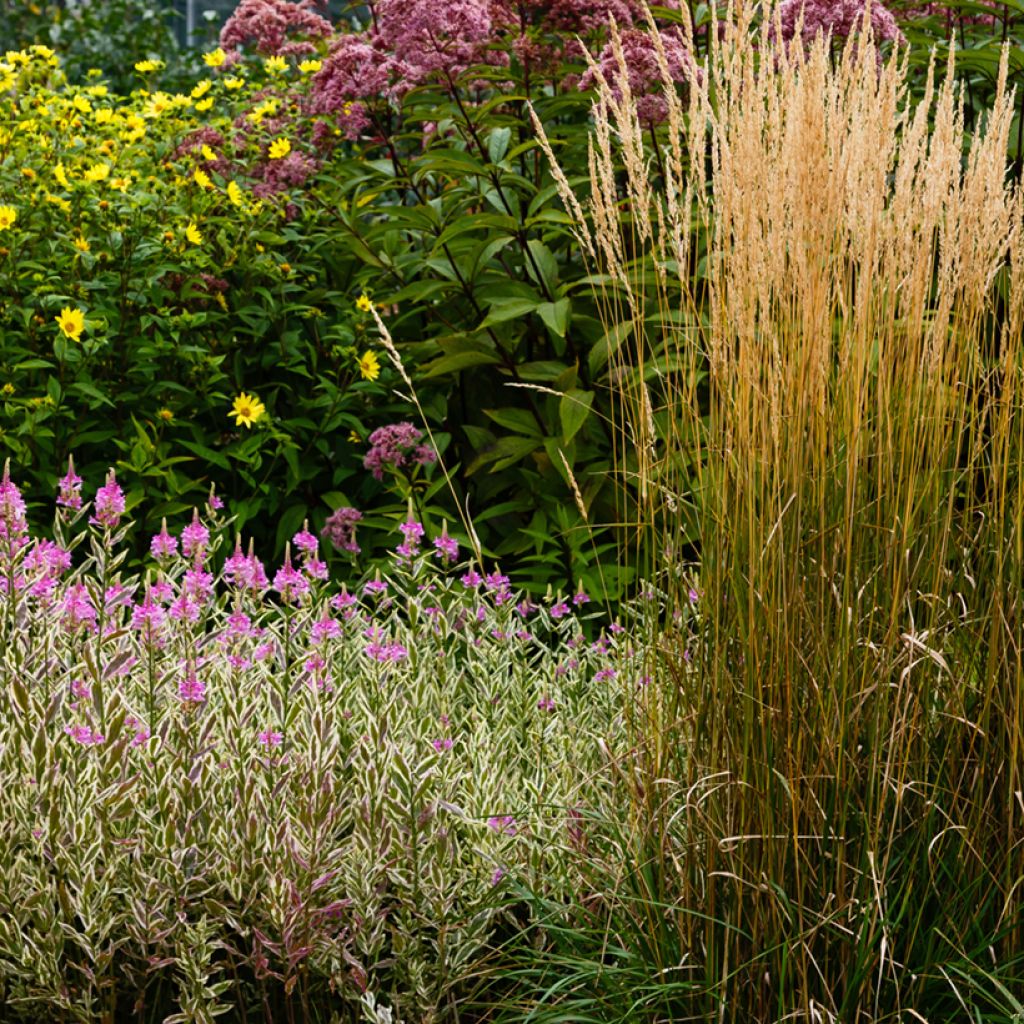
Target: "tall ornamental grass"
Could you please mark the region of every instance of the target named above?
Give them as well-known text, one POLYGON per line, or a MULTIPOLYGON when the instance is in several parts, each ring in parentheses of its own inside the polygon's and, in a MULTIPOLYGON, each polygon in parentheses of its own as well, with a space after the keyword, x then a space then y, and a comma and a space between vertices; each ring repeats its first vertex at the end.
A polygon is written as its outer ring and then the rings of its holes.
POLYGON ((616 883, 599 915, 582 913, 580 929, 560 929, 549 960, 523 968, 560 1007, 532 1019, 565 1019, 567 1001, 586 1019, 759 1021, 1022 1020, 1024 1001, 1024 683, 1021 652, 1024 563, 1024 193, 1006 174, 1014 105, 1004 57, 994 102, 978 128, 964 134, 963 97, 950 66, 930 69, 923 101, 910 102, 905 55, 885 59, 864 33, 836 53, 825 39, 783 46, 772 9, 737 3, 734 22, 711 31, 711 54, 684 94, 665 86, 671 130, 655 154, 647 148, 624 58, 603 82, 595 111, 589 197, 580 203, 563 183, 563 197, 603 285, 604 318, 624 341, 617 353, 624 444, 619 465, 641 481, 638 540, 683 606, 698 606, 696 639, 663 632, 661 682, 673 699, 655 703, 645 739, 646 784, 629 787, 633 821, 616 825, 593 884, 616 883), (680 571, 688 554, 699 564, 697 587, 680 571))

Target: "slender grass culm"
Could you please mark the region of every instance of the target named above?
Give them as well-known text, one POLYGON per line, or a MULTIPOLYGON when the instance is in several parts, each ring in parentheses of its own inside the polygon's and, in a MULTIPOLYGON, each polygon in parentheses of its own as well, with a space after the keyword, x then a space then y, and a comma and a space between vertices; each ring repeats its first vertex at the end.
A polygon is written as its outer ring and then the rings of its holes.
POLYGON ((908 66, 899 52, 881 56, 868 32, 838 45, 782 46, 773 8, 738 1, 728 22, 709 28, 707 61, 679 99, 660 50, 669 126, 653 153, 620 52, 620 76, 599 79, 588 200, 562 195, 605 289, 606 326, 618 340, 623 472, 639 485, 638 545, 686 626, 662 634, 656 699, 635 719, 644 783, 629 786, 634 813, 607 848, 602 907, 575 944, 556 939, 551 970, 571 975, 547 989, 587 1000, 581 1018, 533 1013, 532 1019, 874 1022, 1024 1020, 1024 679, 1021 653, 1024 562, 1024 196, 1006 172, 1014 103, 1004 60, 994 104, 978 130, 966 135, 953 67, 930 69, 922 97, 911 98, 908 66), (580 950, 588 934, 597 950, 589 963, 580 950))

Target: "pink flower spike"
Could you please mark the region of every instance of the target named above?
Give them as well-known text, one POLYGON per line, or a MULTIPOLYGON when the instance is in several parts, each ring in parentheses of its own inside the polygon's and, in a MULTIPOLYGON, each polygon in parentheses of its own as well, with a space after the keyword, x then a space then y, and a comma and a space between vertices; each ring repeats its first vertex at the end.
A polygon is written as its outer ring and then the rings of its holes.
POLYGON ((125 509, 125 496, 116 479, 115 471, 110 469, 104 486, 98 490, 94 500, 94 514, 89 520, 91 524, 101 525, 110 529, 116 528, 125 509))

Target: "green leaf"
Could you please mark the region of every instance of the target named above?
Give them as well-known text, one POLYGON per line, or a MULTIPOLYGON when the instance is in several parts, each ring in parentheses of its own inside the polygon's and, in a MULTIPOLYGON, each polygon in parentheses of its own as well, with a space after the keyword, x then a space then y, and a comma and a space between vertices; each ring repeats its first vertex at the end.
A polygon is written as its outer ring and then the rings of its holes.
POLYGON ((623 321, 611 328, 600 341, 593 346, 588 356, 588 367, 592 377, 596 376, 604 367, 626 339, 630 337, 633 331, 633 321, 623 321))
POLYGON ((573 389, 565 394, 561 399, 559 405, 559 415, 562 428, 563 440, 567 445, 573 439, 583 425, 590 413, 594 397, 593 392, 589 392, 578 389, 573 389))
POLYGON ((518 433, 533 437, 540 436, 541 432, 536 419, 525 409, 505 408, 503 409, 484 409, 483 411, 489 418, 500 426, 518 433))
POLYGON ((568 326, 571 310, 571 301, 567 298, 563 298, 553 303, 547 302, 537 306, 536 311, 548 328, 559 338, 564 338, 568 326))
POLYGON ((500 163, 507 152, 509 143, 511 136, 511 127, 502 127, 492 130, 488 142, 488 155, 491 162, 495 164, 500 163))
POLYGON ((480 326, 481 330, 493 325, 521 318, 538 309, 539 303, 536 299, 515 297, 502 300, 495 300, 491 303, 489 313, 480 326))

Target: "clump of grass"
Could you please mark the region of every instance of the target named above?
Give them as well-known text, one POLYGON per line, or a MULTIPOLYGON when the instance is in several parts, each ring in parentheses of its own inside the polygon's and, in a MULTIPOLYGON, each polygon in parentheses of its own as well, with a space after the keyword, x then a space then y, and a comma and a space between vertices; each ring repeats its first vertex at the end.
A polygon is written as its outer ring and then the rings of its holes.
POLYGON ((812 1020, 831 1021, 1021 1019, 1024 985, 1024 685, 1020 647, 1024 548, 1024 195, 1005 173, 1014 102, 1004 58, 994 103, 981 126, 966 135, 953 67, 930 70, 923 101, 910 103, 903 57, 881 61, 869 35, 852 40, 839 58, 822 41, 807 50, 776 46, 772 11, 737 3, 731 22, 712 27, 707 65, 681 101, 670 87, 670 126, 653 161, 625 77, 603 86, 597 103, 588 209, 565 197, 582 242, 606 277, 608 326, 628 325, 631 338, 616 351, 622 399, 623 469, 642 481, 637 540, 667 582, 670 607, 687 607, 691 578, 678 565, 684 541, 692 544, 700 584, 692 635, 661 633, 660 698, 637 719, 642 782, 630 787, 632 814, 612 830, 603 868, 619 879, 597 928, 553 947, 551 1002, 568 998, 581 947, 605 950, 597 984, 613 988, 625 962, 606 954, 659 940, 629 968, 635 987, 673 970, 686 972, 671 1006, 606 1007, 600 1019, 812 1020))

